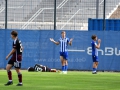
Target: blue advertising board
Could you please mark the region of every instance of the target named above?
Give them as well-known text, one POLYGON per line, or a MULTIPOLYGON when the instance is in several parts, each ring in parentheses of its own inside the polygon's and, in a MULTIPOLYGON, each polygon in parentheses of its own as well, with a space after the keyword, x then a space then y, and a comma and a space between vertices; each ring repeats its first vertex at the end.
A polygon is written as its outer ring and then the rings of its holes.
MULTIPOLYGON (((120 36, 120 32, 116 31, 71 31, 67 30, 66 33, 67 33, 67 37, 72 38, 73 38, 73 45, 68 47, 69 57, 68 62, 69 64, 68 69, 79 70, 92 70, 92 66, 91 47, 91 35, 95 34, 102 40, 101 44, 101 48, 99 50, 99 63, 98 70, 116 71, 120 71, 120 57, 119 59, 120 53, 120 42, 119 38, 120 36)), ((59 57, 59 53, 60 47, 59 45, 55 45, 54 43, 50 42, 49 38, 53 38, 57 41, 61 36, 61 31, 59 30, 18 30, 19 35, 18 36, 19 38, 22 42, 24 49, 23 55, 22 68, 24 68, 26 69, 31 66, 34 66, 36 63, 45 65, 51 68, 61 69, 61 65, 59 57)), ((0 68, 5 68, 6 65, 8 61, 5 60, 6 55, 9 53, 12 48, 12 44, 13 40, 11 38, 10 34, 11 30, 0 30, 0 54, 0 68)))

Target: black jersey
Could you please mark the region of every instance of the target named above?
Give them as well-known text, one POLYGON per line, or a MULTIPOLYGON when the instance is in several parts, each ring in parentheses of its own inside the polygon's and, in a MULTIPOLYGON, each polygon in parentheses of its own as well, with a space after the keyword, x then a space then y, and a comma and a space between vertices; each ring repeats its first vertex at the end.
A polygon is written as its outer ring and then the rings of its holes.
POLYGON ((36 71, 46 72, 50 72, 52 70, 46 66, 41 65, 39 64, 35 64, 34 69, 36 71))
POLYGON ((17 49, 16 50, 16 52, 14 52, 12 58, 11 59, 15 61, 21 61, 22 59, 22 52, 23 50, 21 41, 17 38, 17 40, 16 38, 13 42, 13 48, 17 49))

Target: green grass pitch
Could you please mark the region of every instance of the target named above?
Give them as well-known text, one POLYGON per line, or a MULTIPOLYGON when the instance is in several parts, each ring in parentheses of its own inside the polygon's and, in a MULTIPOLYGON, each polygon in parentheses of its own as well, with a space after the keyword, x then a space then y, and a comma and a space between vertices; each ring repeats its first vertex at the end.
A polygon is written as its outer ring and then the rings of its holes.
POLYGON ((67 75, 60 74, 58 73, 38 72, 32 72, 22 71, 23 77, 23 86, 21 87, 16 85, 18 82, 18 80, 16 72, 13 70, 12 69, 13 81, 13 85, 9 86, 4 86, 4 84, 8 81, 6 71, 2 70, 0 70, 0 90, 120 90, 120 73, 104 72, 98 72, 98 74, 94 75, 90 73, 92 72, 87 72, 73 71, 69 71, 67 75))

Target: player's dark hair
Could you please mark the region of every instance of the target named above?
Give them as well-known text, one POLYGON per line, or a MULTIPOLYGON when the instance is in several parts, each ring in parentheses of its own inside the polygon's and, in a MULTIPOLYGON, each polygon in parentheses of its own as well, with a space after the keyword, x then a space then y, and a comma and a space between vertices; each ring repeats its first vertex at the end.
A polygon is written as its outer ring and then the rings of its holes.
POLYGON ((17 37, 18 34, 17 31, 12 31, 11 34, 12 35, 16 37, 17 37))
POLYGON ((62 31, 61 34, 65 32, 66 31, 62 31))
POLYGON ((28 72, 31 72, 36 70, 32 67, 29 67, 28 70, 28 72))
POLYGON ((95 35, 93 35, 91 37, 93 41, 97 36, 95 35))

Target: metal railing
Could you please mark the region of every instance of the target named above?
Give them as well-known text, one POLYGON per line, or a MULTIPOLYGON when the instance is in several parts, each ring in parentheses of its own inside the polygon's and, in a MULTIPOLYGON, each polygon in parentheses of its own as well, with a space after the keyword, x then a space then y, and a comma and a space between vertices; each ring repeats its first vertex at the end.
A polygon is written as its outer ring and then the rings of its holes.
POLYGON ((5 28, 11 29, 39 29, 37 30, 44 29, 54 29, 54 23, 55 21, 56 29, 59 30, 87 30, 88 28, 88 18, 98 18, 103 19, 103 14, 105 17, 105 19, 119 19, 119 12, 120 0, 105 0, 106 1, 105 6, 106 4, 105 9, 106 10, 104 13, 104 0, 60 0, 56 0, 56 19, 54 16, 55 12, 54 14, 54 2, 55 0, 15 0, 1 0, 0 3, 0 28, 4 29, 6 25, 7 27, 5 28), (7 3, 7 13, 6 10, 6 1, 7 3), (5 18, 6 19, 7 19, 7 24, 6 22, 5 18), (7 15, 7 18, 6 17, 7 15))

